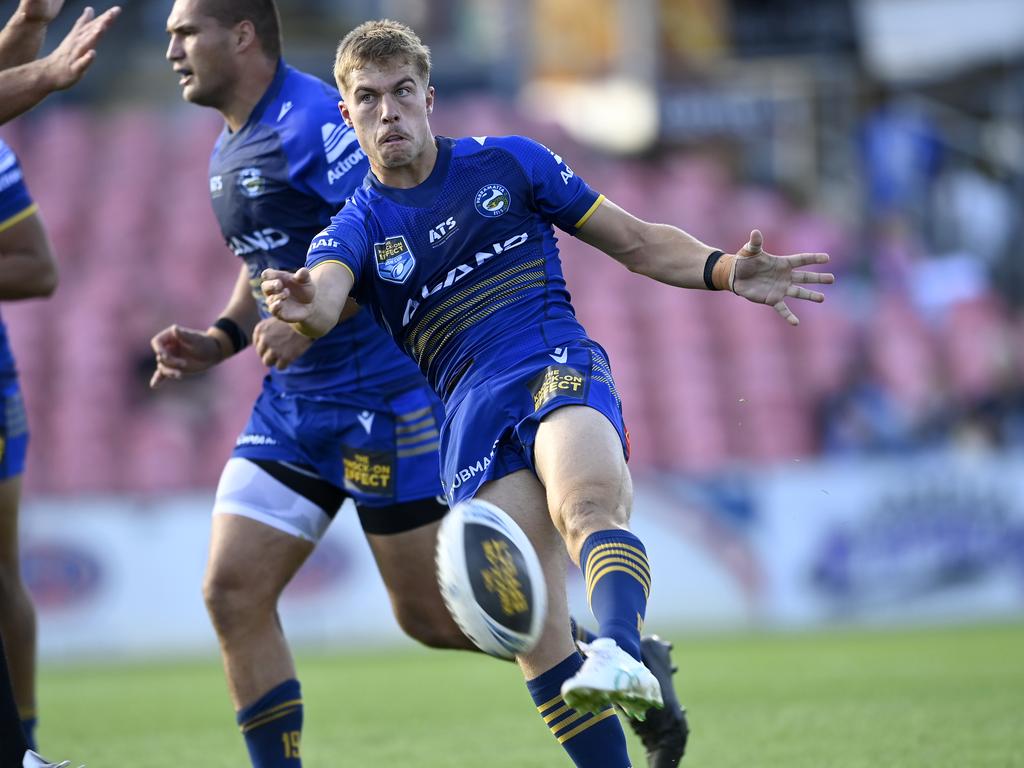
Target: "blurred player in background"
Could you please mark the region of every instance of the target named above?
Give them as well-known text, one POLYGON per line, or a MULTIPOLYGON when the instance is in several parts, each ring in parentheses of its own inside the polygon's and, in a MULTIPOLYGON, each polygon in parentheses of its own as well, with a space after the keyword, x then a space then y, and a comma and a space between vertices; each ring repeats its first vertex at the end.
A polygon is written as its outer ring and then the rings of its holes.
POLYGON ((758 231, 738 254, 722 254, 674 227, 640 221, 589 188, 559 156, 525 137, 434 138, 428 122, 434 102, 429 53, 412 30, 393 21, 366 22, 343 38, 334 64, 343 114, 368 156, 373 174, 310 247, 306 268, 294 273, 273 269, 264 273, 263 291, 274 314, 314 338, 330 333, 351 295, 371 310, 418 365, 445 402, 447 414, 441 435, 442 482, 452 503, 477 496, 507 510, 530 536, 545 568, 551 598, 548 623, 537 649, 518 657, 540 715, 578 767, 627 768, 630 762, 613 704, 635 715, 663 702, 657 680, 641 663, 641 630, 652 577, 642 542, 627 529, 633 492, 626 464, 628 444, 619 401, 606 355, 576 321, 562 277, 552 224, 580 237, 641 274, 678 287, 729 289, 752 301, 771 305, 791 324, 798 322, 784 301, 788 297, 820 301, 825 297, 801 284, 831 282, 831 275, 795 271, 796 267, 828 261, 824 254, 775 257, 763 252, 758 231), (566 550, 583 572, 600 636, 584 646, 585 662, 572 642, 564 583, 566 550))
MULTIPOLYGON (((22 580, 18 547, 18 515, 28 439, 28 427, 14 360, 0 317, 0 637, 0 768, 19 766, 40 768, 51 765, 33 751, 36 747, 36 615, 31 599, 22 580)), ((115 6, 96 19, 91 8, 86 9, 67 36, 49 56, 36 60, 47 28, 62 8, 63 0, 23 0, 0 33, 0 125, 27 110, 54 91, 70 87, 82 77, 95 55, 95 44, 121 10, 115 6)), ((14 152, 0 139, 0 301, 48 297, 55 291, 58 279, 52 249, 14 152)))

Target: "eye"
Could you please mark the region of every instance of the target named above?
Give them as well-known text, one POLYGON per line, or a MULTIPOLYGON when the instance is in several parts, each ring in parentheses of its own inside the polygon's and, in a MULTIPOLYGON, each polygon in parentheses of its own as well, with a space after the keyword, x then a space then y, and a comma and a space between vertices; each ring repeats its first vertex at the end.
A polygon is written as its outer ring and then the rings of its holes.
POLYGON ((395 92, 397 96, 402 97, 410 94, 411 90, 406 86, 398 87, 395 92))

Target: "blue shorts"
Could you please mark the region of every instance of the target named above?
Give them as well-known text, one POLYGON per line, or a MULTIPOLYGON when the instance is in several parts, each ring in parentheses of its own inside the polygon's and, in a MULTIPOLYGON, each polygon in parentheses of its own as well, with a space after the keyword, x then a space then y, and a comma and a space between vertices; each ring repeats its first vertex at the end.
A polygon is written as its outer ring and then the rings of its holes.
POLYGON ((522 469, 533 470, 533 446, 539 424, 548 413, 568 405, 584 405, 603 413, 618 432, 627 460, 629 451, 628 436, 623 422, 621 406, 605 351, 594 341, 582 339, 557 348, 536 353, 490 376, 484 365, 460 382, 447 405, 448 414, 441 431, 441 477, 450 505, 472 497, 482 484, 522 469))
POLYGON ((439 424, 443 421, 443 406, 427 385, 387 397, 359 401, 359 405, 337 399, 319 398, 282 392, 267 379, 248 423, 236 442, 233 457, 287 462, 313 470, 324 480, 342 489, 361 506, 384 506, 440 496, 438 449, 439 424))
POLYGON ((26 413, 18 381, 15 376, 0 378, 0 481, 23 474, 29 439, 26 413))

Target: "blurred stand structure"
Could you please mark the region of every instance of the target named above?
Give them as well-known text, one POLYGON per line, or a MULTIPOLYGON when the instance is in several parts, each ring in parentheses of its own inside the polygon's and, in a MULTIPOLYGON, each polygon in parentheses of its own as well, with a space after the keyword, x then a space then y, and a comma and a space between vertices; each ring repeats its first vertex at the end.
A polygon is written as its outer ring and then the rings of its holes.
MULTIPOLYGON (((830 515, 809 465, 836 479, 838 466, 880 484, 847 493, 842 520, 883 507, 892 521, 891 497, 923 461, 948 462, 949 471, 921 470, 949 481, 948 494, 928 498, 959 522, 937 538, 923 537, 942 573, 966 573, 953 531, 974 530, 957 474, 979 499, 991 499, 989 474, 974 459, 1024 475, 1024 394, 1024 265, 1014 247, 1024 236, 1024 8, 1017 0, 458 0, 292 0, 283 4, 287 59, 329 80, 334 46, 344 31, 369 16, 390 16, 413 24, 434 52, 441 111, 435 127, 447 135, 529 134, 565 155, 593 186, 634 212, 681 226, 726 249, 738 248, 754 225, 764 230, 771 251, 828 250, 840 280, 824 305, 798 308, 803 324, 793 331, 767 310, 696 292, 683 293, 638 278, 569 237, 561 238, 568 282, 584 326, 609 350, 634 444, 633 466, 650 506, 684 509, 679 536, 711 549, 735 588, 738 615, 757 620, 781 616, 759 604, 776 565, 758 560, 775 483, 815 487, 802 515, 830 515)), ((220 121, 181 107, 174 77, 162 57, 168 5, 129 2, 104 55, 81 88, 2 132, 18 151, 61 258, 62 283, 54 302, 4 308, 23 376, 33 438, 26 490, 52 510, 85 494, 150 496, 210 489, 259 384, 262 369, 252 351, 185 385, 150 393, 148 337, 172 317, 208 323, 237 271, 236 259, 219 239, 206 192, 206 161, 220 121)), ((995 550, 1021 548, 1024 513, 1014 502, 978 502, 996 518, 995 550)), ((841 593, 838 565, 856 546, 849 538, 801 578, 841 593)), ((1005 609, 1024 610, 1024 590, 1005 609)))

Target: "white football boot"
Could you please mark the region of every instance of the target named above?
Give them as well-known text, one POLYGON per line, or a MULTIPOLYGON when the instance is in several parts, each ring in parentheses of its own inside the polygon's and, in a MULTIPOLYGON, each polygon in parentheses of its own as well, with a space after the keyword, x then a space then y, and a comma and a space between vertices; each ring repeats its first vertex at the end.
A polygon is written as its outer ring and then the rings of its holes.
POLYGON ((68 761, 63 761, 59 763, 51 763, 47 761, 35 752, 29 749, 24 756, 22 764, 23 768, 70 768, 72 762, 68 761))
POLYGON ((643 720, 648 709, 652 707, 664 707, 659 683, 653 674, 640 662, 618 647, 613 638, 601 637, 588 644, 582 642, 577 645, 587 658, 578 673, 564 682, 560 691, 564 701, 570 708, 590 712, 596 712, 609 705, 618 705, 630 718, 643 720))

